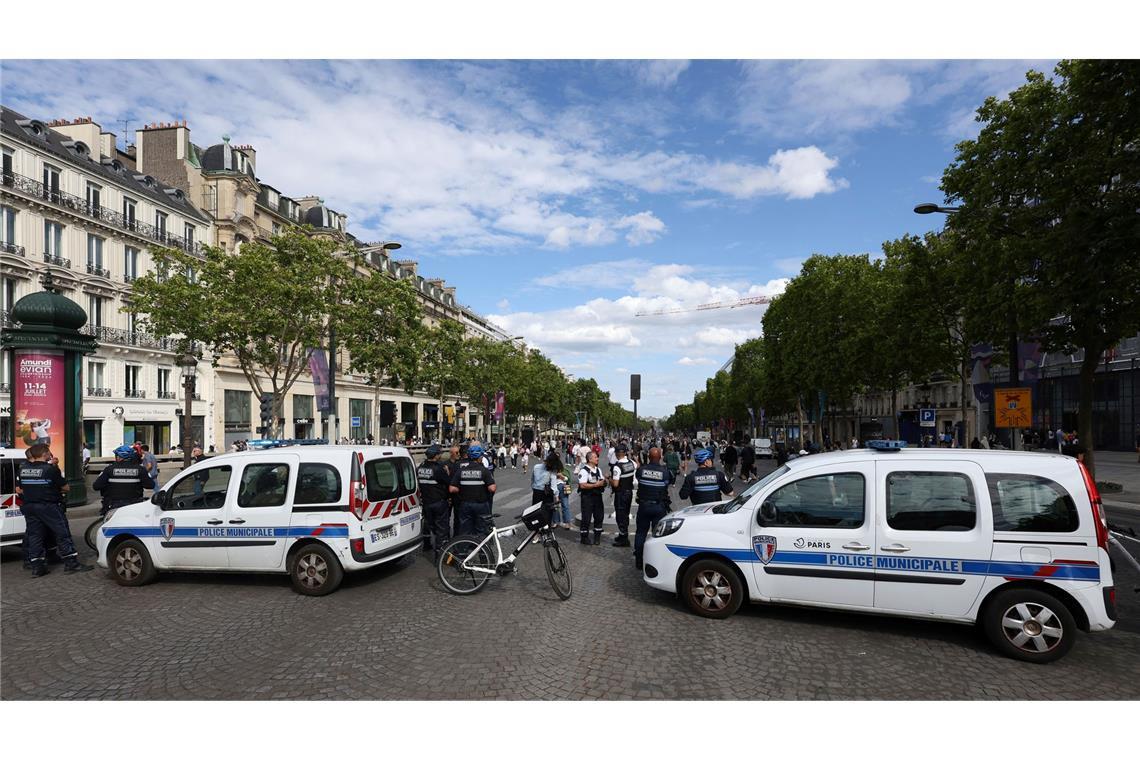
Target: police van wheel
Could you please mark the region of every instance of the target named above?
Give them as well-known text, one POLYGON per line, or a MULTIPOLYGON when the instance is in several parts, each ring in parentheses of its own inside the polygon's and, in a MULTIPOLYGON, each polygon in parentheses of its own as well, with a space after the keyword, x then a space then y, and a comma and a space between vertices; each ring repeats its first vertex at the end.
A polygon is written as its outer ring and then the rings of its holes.
POLYGON ((986 635, 998 650, 1009 657, 1033 663, 1048 663, 1063 657, 1074 644, 1077 627, 1072 614, 1061 600, 1046 592, 1025 588, 1001 592, 991 600, 986 609, 982 623, 986 635))
POLYGON ((144 545, 136 539, 127 539, 116 545, 108 559, 108 563, 112 577, 119 585, 132 587, 145 585, 153 581, 157 577, 157 572, 144 545))
POLYGON ((687 569, 683 576, 681 586, 681 594, 687 606, 698 615, 718 619, 727 618, 736 612, 743 602, 744 590, 740 580, 732 568, 720 560, 707 559, 697 561, 687 569))
POLYGON ((342 582, 344 572, 339 562, 331 550, 320 544, 308 544, 294 553, 289 564, 289 573, 294 590, 300 594, 312 596, 322 596, 334 592, 342 582))

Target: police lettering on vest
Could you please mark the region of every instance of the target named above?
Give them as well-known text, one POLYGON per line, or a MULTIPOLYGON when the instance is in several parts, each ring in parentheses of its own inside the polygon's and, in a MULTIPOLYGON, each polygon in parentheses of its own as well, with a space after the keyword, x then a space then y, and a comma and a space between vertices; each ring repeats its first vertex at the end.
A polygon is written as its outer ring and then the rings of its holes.
POLYGON ((48 462, 34 462, 26 461, 21 464, 19 472, 19 484, 23 493, 22 499, 26 503, 58 503, 62 495, 61 489, 66 480, 57 466, 48 462))
POLYGON ((490 501, 487 486, 494 484, 494 479, 491 473, 478 461, 464 461, 459 464, 453 476, 451 484, 459 488, 460 501, 481 503, 490 501))
POLYGON ((632 492, 633 488, 633 483, 636 467, 629 459, 614 464, 612 475, 613 478, 619 478, 619 484, 615 491, 622 492, 632 492))
POLYGON ((130 502, 142 500, 144 488, 148 489, 154 487, 154 482, 141 464, 133 463, 116 463, 105 468, 92 485, 93 489, 100 492, 107 502, 130 502))
POLYGON ((689 473, 681 489, 680 495, 682 499, 689 498, 694 505, 721 501, 720 493, 728 494, 732 490, 730 485, 722 472, 711 468, 701 468, 689 473))
POLYGON ((450 481, 446 468, 440 462, 426 461, 417 468, 417 475, 422 502, 426 505, 442 502, 448 500, 448 485, 450 481))
POLYGON ((649 502, 666 502, 668 498, 668 487, 671 481, 671 475, 667 467, 658 463, 648 463, 640 466, 636 471, 636 477, 638 482, 637 497, 639 504, 649 502))

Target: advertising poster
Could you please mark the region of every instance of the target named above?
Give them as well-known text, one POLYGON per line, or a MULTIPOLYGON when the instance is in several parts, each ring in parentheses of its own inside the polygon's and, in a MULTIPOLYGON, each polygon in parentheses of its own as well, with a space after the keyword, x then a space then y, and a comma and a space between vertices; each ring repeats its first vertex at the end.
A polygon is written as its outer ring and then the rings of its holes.
POLYGON ((321 349, 312 349, 309 356, 310 364, 310 370, 313 380, 317 411, 321 413, 327 413, 330 407, 328 390, 329 368, 326 354, 321 349))
POLYGON ((16 351, 14 356, 13 399, 16 420, 15 445, 17 449, 26 449, 36 444, 43 443, 52 447, 52 452, 59 460, 59 468, 64 470, 67 453, 64 443, 66 426, 65 421, 65 358, 63 352, 38 349, 16 351))

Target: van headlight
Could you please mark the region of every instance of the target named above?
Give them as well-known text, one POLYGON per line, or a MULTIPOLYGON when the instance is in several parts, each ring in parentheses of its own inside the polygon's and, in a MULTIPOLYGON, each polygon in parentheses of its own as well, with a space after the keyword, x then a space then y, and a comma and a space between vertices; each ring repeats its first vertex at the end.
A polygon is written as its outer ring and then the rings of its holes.
POLYGON ((678 517, 666 517, 658 522, 654 532, 654 537, 662 537, 667 536, 676 532, 680 529, 685 519, 678 517))

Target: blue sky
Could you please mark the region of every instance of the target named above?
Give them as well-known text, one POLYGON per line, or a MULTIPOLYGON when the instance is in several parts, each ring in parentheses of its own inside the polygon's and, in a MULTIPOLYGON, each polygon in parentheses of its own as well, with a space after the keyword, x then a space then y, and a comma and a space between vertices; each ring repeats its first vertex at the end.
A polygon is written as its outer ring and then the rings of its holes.
POLYGON ((734 344, 759 334, 763 306, 643 318, 634 312, 778 293, 810 254, 876 252, 885 239, 938 227, 942 219, 912 214, 915 202, 941 199, 937 183, 957 141, 977 133, 972 111, 989 95, 1003 95, 1021 83, 1028 68, 1051 71, 1052 61, 524 61, 515 62, 223 61, 4 61, 3 104, 42 120, 90 115, 106 129, 187 118, 193 142, 206 147, 225 135, 256 148, 259 178, 291 196, 318 195, 349 216, 350 231, 365 240, 400 240, 404 257, 420 259, 420 273, 457 285, 459 299, 540 348, 576 377, 594 377, 620 401, 628 398, 628 373, 643 374, 641 413, 661 416, 685 401, 731 356, 734 344))

